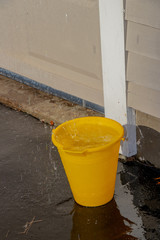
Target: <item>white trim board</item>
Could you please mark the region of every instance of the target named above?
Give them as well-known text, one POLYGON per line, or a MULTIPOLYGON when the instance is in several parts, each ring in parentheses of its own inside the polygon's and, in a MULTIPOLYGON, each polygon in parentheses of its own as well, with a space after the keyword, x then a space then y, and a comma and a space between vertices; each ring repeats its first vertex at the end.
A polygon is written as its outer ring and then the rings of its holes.
POLYGON ((126 140, 121 146, 121 153, 128 157, 135 155, 137 153, 136 142, 136 132, 135 117, 135 113, 133 109, 127 108, 126 97, 126 88, 125 65, 125 58, 124 35, 124 19, 123 0, 99 0, 100 31, 101 39, 102 68, 103 85, 104 95, 105 116, 112 119, 116 120, 124 126, 126 134, 126 140))

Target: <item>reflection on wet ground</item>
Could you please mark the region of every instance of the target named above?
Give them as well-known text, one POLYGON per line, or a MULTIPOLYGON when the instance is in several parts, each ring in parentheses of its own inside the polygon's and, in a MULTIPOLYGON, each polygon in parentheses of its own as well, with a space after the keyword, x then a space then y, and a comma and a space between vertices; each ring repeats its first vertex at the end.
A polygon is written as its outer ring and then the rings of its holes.
POLYGON ((114 199, 110 202, 110 203, 100 207, 94 208, 86 208, 82 207, 77 204, 75 204, 72 221, 73 221, 73 224, 71 234, 71 238, 72 240, 76 239, 80 239, 84 240, 91 239, 95 240, 98 239, 103 239, 107 240, 114 239, 137 239, 130 235, 130 234, 132 227, 133 222, 126 218, 121 215, 117 205, 114 199))
POLYGON ((132 162, 124 164, 119 161, 114 199, 106 205, 96 208, 90 208, 82 207, 75 203, 72 196, 57 150, 52 144, 51 139, 51 127, 23 113, 17 112, 0 105, 0 207, 0 239, 17 240, 29 239, 38 240, 46 239, 67 240, 92 240, 96 239, 107 240, 120 239, 127 240, 138 239, 155 240, 160 240, 160 187, 155 179, 160 176, 160 171, 151 167, 145 166, 139 163, 132 162))

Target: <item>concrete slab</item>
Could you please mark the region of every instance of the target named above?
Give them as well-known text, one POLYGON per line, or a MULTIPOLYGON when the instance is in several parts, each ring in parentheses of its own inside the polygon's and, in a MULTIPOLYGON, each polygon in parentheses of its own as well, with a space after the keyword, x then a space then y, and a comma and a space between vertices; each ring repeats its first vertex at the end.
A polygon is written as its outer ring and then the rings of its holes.
POLYGON ((0 102, 14 109, 25 112, 35 117, 44 122, 49 123, 53 121, 56 126, 66 121, 70 120, 74 118, 89 116, 104 116, 104 115, 90 109, 83 107, 60 98, 47 93, 41 91, 26 85, 11 79, 4 76, 0 75, 0 102))

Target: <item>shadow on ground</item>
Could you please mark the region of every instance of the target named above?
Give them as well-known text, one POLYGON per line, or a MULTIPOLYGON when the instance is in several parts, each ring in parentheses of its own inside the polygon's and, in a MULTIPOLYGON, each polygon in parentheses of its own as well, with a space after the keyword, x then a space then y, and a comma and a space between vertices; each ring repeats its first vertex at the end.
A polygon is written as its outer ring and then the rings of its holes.
POLYGON ((104 240, 114 240, 151 239, 156 240, 160 239, 160 186, 155 178, 160 176, 159 170, 134 162, 124 164, 119 162, 117 176, 116 186, 114 199, 106 205, 98 208, 87 208, 77 205, 74 201, 56 148, 52 145, 51 138, 51 127, 26 114, 9 109, 0 104, 0 217, 0 239, 17 240, 29 240, 27 239, 40 240, 44 239, 51 240, 55 239, 58 240, 95 240, 99 239, 104 240))

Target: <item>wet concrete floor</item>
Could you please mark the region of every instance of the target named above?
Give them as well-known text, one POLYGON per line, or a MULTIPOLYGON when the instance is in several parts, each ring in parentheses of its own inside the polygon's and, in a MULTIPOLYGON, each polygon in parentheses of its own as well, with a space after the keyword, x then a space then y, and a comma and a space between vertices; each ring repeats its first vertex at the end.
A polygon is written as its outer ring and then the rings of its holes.
POLYGON ((137 162, 119 163, 118 168, 114 199, 105 206, 94 208, 88 208, 80 206, 74 202, 58 152, 51 142, 51 127, 28 115, 20 112, 17 112, 0 104, 0 240, 29 240, 45 240, 111 240, 115 239, 120 240, 128 240, 137 239, 156 240, 160 240, 160 186, 155 178, 160 177, 160 170, 143 165, 137 162))

